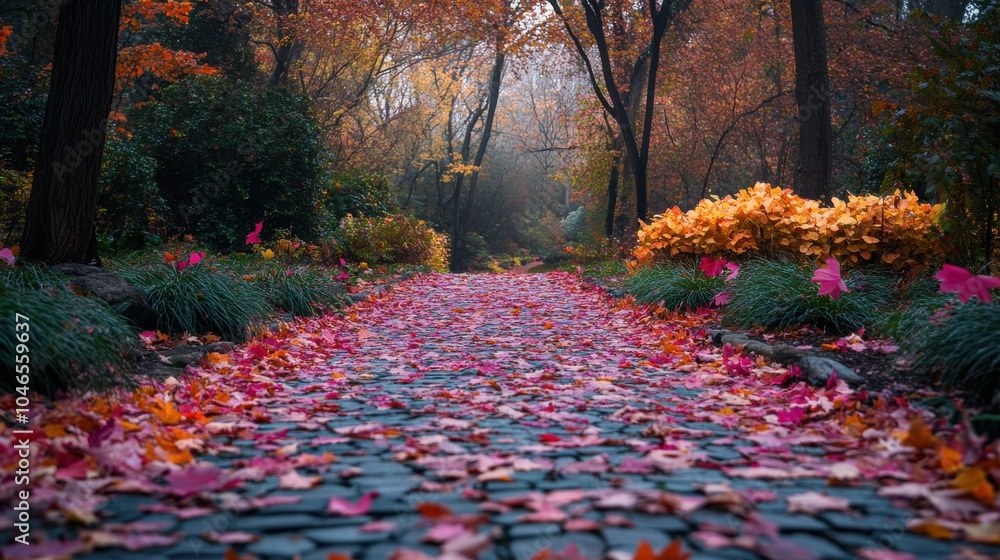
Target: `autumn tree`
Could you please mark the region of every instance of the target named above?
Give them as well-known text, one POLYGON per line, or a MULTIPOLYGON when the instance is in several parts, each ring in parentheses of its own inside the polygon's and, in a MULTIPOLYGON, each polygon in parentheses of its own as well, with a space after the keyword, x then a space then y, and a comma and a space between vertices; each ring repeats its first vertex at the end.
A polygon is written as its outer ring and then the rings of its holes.
POLYGON ((60 7, 56 34, 50 91, 47 102, 39 152, 29 201, 21 255, 25 260, 49 264, 66 263, 99 264, 95 228, 98 179, 105 138, 105 128, 114 90, 121 5, 120 0, 69 0, 60 7))
POLYGON ((549 0, 550 5, 564 28, 584 66, 594 92, 602 106, 615 123, 633 173, 637 219, 646 220, 648 211, 647 189, 650 140, 662 42, 671 21, 690 4, 690 0, 665 0, 658 4, 655 0, 634 3, 621 0, 580 0, 579 6, 559 0, 549 0), (639 102, 640 89, 644 89, 642 103, 642 120, 629 106, 639 102), (579 20, 569 7, 582 10, 584 23, 579 20), (597 52, 596 64, 589 48, 591 44, 597 52))

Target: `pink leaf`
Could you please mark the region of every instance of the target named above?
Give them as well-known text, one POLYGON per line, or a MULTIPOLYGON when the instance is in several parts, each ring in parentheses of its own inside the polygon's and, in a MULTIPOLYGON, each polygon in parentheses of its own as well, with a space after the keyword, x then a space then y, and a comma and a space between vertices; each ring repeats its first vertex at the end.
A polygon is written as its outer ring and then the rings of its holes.
POLYGON ((396 528, 396 524, 392 521, 373 521, 363 525, 357 529, 361 532, 385 532, 392 531, 396 528))
POLYGON ((728 304, 730 300, 730 294, 726 292, 721 292, 713 299, 713 304, 716 306, 720 306, 728 304))
POLYGON ((5 248, 0 251, 0 260, 3 260, 7 265, 12 266, 15 264, 16 259, 11 249, 9 248, 5 248))
POLYGON ((352 502, 339 497, 334 497, 330 500, 327 510, 329 514, 344 516, 354 516, 363 515, 369 511, 372 506, 374 498, 378 496, 378 492, 372 491, 365 494, 356 502, 352 502))
POLYGON ((793 495, 787 497, 788 509, 789 513, 802 513, 814 515, 824 511, 837 511, 850 512, 850 508, 849 499, 830 496, 813 491, 809 491, 804 493, 793 495))
POLYGON ((1000 287, 1000 278, 982 275, 974 275, 966 269, 952 265, 944 264, 941 270, 934 277, 940 281, 940 291, 957 293, 960 302, 965 303, 972 297, 976 297, 985 304, 991 302, 992 297, 990 291, 1000 287))
POLYGON ((776 415, 779 423, 786 423, 796 425, 800 423, 805 411, 805 407, 791 407, 790 409, 783 411, 777 411, 776 415))
POLYGON ((715 277, 722 273, 722 269, 728 262, 724 259, 717 259, 706 256, 701 258, 698 268, 702 270, 707 277, 715 277))
POLYGON ((261 242, 259 235, 262 229, 263 221, 256 224, 254 229, 251 233, 247 235, 246 240, 246 244, 260 244, 261 242))
POLYGON ((188 265, 193 266, 201 262, 205 258, 206 254, 205 252, 197 252, 191 254, 188 260, 188 265))
POLYGON ((731 272, 727 276, 727 280, 731 281, 737 277, 740 271, 740 267, 737 263, 729 262, 725 264, 725 268, 731 272))
POLYGON ((472 534, 464 525, 456 523, 438 523, 420 539, 425 542, 443 543, 457 539, 457 538, 472 534))
POLYGON ((579 518, 577 519, 571 519, 566 521, 563 526, 566 532, 594 532, 598 531, 602 528, 602 524, 596 520, 588 518, 579 518))
POLYGON ((322 476, 302 476, 294 469, 289 472, 284 474, 279 477, 279 488, 283 489, 298 490, 309 489, 319 484, 322 480, 322 476))
POLYGON ((222 544, 245 544, 255 542, 258 540, 258 536, 250 533, 242 532, 226 532, 224 533, 206 533, 202 535, 207 541, 222 544))
POLYGON ((842 293, 850 292, 841 276, 841 271, 840 264, 835 257, 831 256, 827 259, 827 267, 816 270, 811 278, 811 282, 819 284, 819 295, 829 295, 835 300, 839 298, 842 293))
POLYGON ((184 497, 204 491, 213 491, 223 486, 223 471, 211 465, 199 466, 195 465, 182 470, 173 471, 165 476, 165 480, 168 484, 172 493, 184 497))

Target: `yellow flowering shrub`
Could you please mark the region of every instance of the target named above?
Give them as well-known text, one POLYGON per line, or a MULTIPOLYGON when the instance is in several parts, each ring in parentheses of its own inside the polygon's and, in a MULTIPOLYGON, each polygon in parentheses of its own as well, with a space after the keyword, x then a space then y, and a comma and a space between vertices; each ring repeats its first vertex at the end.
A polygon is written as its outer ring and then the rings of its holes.
POLYGON ((642 226, 638 234, 638 244, 633 253, 640 264, 681 255, 724 255, 790 253, 809 260, 819 260, 831 255, 843 263, 880 262, 898 269, 905 269, 926 262, 943 253, 937 222, 944 206, 921 203, 913 192, 895 193, 887 197, 850 195, 846 201, 834 198, 829 206, 797 196, 790 190, 759 183, 732 196, 706 198, 686 213, 675 207, 642 226))

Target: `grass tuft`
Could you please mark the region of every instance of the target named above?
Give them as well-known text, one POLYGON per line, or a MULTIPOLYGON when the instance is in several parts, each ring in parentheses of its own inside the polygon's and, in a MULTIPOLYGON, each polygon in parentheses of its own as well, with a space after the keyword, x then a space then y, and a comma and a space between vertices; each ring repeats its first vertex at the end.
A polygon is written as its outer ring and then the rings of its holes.
POLYGON ((787 260, 756 260, 743 267, 738 278, 732 283, 730 303, 723 309, 723 322, 740 328, 763 327, 780 330, 804 327, 822 328, 833 334, 845 334, 874 324, 879 313, 888 307, 898 281, 895 276, 889 273, 853 269, 845 272, 845 282, 851 291, 842 295, 837 300, 825 295, 819 296, 817 285, 809 281, 815 269, 787 260))
POLYGON ((626 292, 634 296, 637 302, 644 304, 654 304, 662 301, 664 307, 670 310, 695 309, 707 306, 727 287, 726 275, 708 277, 692 263, 671 263, 642 269, 621 282, 626 292))
POLYGON ((968 390, 977 401, 987 402, 1000 387, 1000 303, 983 303, 975 298, 964 304, 957 303, 947 305, 926 320, 914 322, 901 340, 901 347, 904 353, 914 358, 912 363, 913 369, 941 374, 942 385, 968 390))
POLYGON ((254 325, 263 320, 270 310, 265 294, 251 282, 235 281, 230 274, 201 265, 195 266, 179 272, 166 265, 154 265, 145 267, 120 269, 120 274, 125 280, 143 290, 156 318, 156 329, 173 334, 212 332, 226 340, 240 343, 246 341, 254 325))
POLYGON ((75 295, 60 282, 59 277, 32 269, 18 268, 0 274, 0 330, 10 336, 0 336, 0 392, 9 393, 21 385, 19 377, 27 372, 28 389, 50 396, 71 389, 100 389, 130 383, 137 361, 138 339, 128 323, 106 304, 94 299, 75 295), (28 318, 19 322, 18 315, 28 318), (17 370, 16 365, 29 367, 17 370), (17 328, 19 323, 28 327, 17 328))
POLYGON ((310 317, 322 314, 326 310, 342 308, 347 300, 346 291, 342 283, 334 279, 330 273, 312 268, 303 268, 292 270, 290 275, 285 269, 264 268, 256 276, 256 282, 270 305, 274 308, 297 316, 310 317))

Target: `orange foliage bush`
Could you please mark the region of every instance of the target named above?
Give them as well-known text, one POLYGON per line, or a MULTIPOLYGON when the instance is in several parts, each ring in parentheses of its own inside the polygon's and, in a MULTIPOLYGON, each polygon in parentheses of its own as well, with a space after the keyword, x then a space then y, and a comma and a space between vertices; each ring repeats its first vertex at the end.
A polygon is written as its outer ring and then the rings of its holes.
POLYGON ((638 234, 638 246, 633 253, 640 263, 681 255, 724 255, 789 253, 804 259, 823 259, 832 254, 842 263, 880 262, 901 270, 925 263, 943 253, 937 221, 944 206, 920 203, 916 194, 895 192, 892 196, 850 196, 846 202, 835 198, 830 206, 799 197, 790 190, 759 183, 733 197, 704 199, 692 210, 685 212, 675 207, 642 226, 638 234))

